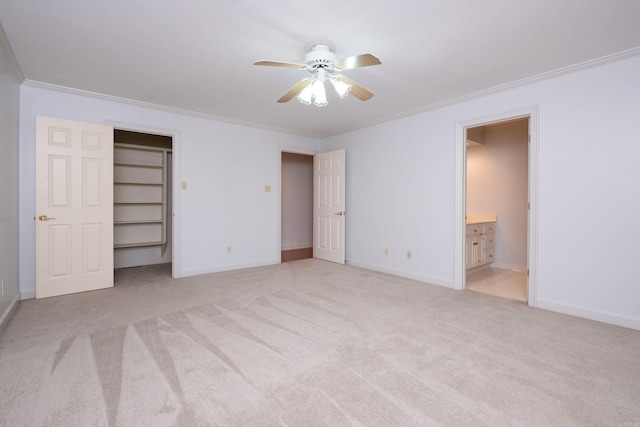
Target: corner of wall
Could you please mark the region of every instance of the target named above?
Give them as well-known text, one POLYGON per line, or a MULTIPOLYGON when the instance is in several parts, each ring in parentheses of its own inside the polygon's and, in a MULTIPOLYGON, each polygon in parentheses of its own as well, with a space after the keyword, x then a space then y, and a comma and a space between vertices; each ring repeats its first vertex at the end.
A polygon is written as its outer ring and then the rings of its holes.
POLYGON ((0 317, 0 335, 4 329, 9 322, 14 313, 19 305, 19 300, 17 293, 14 298, 5 311, 0 317))
POLYGON ((391 268, 383 267, 369 263, 351 260, 347 260, 346 264, 365 269, 383 273, 418 281, 430 284, 453 289, 454 287, 454 283, 447 280, 438 279, 407 271, 391 268))

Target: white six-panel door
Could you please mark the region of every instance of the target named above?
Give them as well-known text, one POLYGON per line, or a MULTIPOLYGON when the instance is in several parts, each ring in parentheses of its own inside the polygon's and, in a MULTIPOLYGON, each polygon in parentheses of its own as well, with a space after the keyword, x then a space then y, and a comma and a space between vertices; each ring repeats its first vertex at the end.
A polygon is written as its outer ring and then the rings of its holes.
POLYGON ((345 166, 346 153, 344 149, 335 151, 318 154, 314 156, 314 206, 313 210, 314 248, 314 257, 342 264, 345 263, 345 166))
POLYGON ((113 286, 113 128, 109 126, 38 116, 36 123, 36 297, 39 298, 99 289, 113 286))

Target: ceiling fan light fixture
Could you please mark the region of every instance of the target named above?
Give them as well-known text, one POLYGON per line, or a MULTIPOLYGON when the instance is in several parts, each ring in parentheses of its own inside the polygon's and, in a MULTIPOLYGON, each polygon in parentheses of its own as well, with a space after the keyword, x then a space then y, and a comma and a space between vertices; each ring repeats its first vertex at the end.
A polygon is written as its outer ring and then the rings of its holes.
POLYGON ((326 106, 328 104, 326 96, 326 90, 325 92, 324 82, 319 79, 314 81, 311 85, 313 94, 314 102, 313 102, 315 106, 320 107, 326 106))
POLYGON ((330 80, 333 86, 340 98, 345 98, 349 93, 351 89, 351 85, 342 81, 337 78, 342 76, 333 76, 330 80))
POLYGON ((300 93, 297 97, 298 100, 302 103, 306 105, 310 105, 312 103, 313 91, 312 87, 312 83, 309 83, 300 93))
POLYGON ((298 81, 282 96, 276 101, 283 104, 295 97, 302 103, 308 105, 313 104, 319 107, 325 106, 328 104, 324 82, 329 79, 335 91, 341 99, 351 94, 362 101, 369 100, 374 94, 350 79, 337 73, 349 69, 372 66, 381 64, 380 60, 372 54, 367 53, 341 59, 337 59, 334 50, 334 45, 329 41, 318 41, 305 44, 305 64, 299 63, 265 60, 256 61, 253 65, 282 67, 289 68, 295 68, 308 71, 311 75, 298 81))

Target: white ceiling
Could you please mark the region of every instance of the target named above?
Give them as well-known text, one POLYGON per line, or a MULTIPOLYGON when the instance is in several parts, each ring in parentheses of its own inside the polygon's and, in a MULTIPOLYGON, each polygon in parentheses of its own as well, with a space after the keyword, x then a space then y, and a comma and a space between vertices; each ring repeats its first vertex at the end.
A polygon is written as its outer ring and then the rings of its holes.
POLYGON ((67 87, 180 109, 225 120, 315 137, 322 137, 423 110, 464 96, 640 47, 640 0, 330 0, 316 1, 282 0, 54 0, 1 0, 0 21, 26 80, 67 87), (305 43, 314 40, 331 40, 339 58, 370 52, 381 59, 382 65, 346 71, 342 73, 376 94, 371 100, 363 102, 351 96, 341 100, 329 95, 329 105, 322 108, 300 104, 295 98, 284 105, 275 101, 307 72, 294 69, 252 66, 259 58, 303 63, 305 43))

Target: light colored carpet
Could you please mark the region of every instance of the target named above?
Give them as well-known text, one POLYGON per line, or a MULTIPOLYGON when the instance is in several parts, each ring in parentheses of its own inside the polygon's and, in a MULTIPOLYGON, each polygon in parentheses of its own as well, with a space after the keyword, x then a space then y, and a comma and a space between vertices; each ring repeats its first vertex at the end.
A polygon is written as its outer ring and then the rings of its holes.
POLYGON ((0 339, 0 424, 7 426, 149 426, 247 425, 330 426, 481 425, 499 426, 640 425, 640 332, 527 307, 522 303, 471 292, 461 292, 356 268, 310 259, 266 267, 173 280, 166 265, 118 270, 116 288, 22 303, 0 339))

